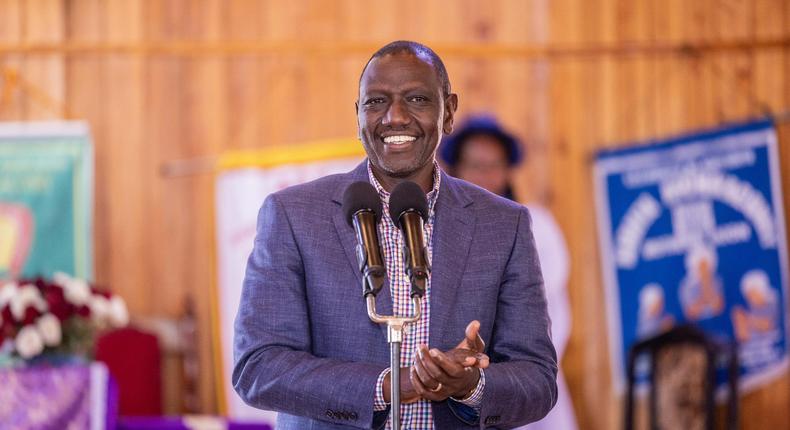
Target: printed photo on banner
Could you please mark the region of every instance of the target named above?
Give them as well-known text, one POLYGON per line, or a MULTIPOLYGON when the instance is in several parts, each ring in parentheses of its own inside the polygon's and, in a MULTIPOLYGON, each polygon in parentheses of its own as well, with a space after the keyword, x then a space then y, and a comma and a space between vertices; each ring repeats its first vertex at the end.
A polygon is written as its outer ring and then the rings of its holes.
MULTIPOLYGON (((616 386, 622 390, 629 348, 637 342, 662 333, 679 324, 692 324, 702 329, 713 341, 737 343, 741 390, 748 391, 776 377, 787 365, 785 305, 788 278, 786 237, 778 163, 776 131, 770 121, 762 120, 599 153, 594 167, 597 213, 606 290, 611 356, 616 386)), ((716 373, 720 387, 727 379, 723 369, 716 373)))

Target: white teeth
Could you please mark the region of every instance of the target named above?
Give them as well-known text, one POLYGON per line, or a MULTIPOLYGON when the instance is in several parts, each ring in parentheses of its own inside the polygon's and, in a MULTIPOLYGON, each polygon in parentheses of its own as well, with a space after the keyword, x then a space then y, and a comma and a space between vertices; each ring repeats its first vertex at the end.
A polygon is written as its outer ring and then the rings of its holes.
POLYGON ((385 144, 398 144, 402 143, 409 142, 416 140, 416 137, 412 136, 400 135, 396 135, 398 136, 388 136, 383 139, 385 144))

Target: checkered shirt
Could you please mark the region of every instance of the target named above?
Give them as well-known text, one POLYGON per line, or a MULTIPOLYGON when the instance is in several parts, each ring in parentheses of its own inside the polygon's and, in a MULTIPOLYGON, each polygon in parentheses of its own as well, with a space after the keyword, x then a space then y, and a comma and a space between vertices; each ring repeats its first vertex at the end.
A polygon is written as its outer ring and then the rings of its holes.
MULTIPOLYGON (((379 194, 383 205, 383 214, 379 226, 379 236, 387 271, 395 316, 407 316, 412 314, 411 283, 405 272, 402 253, 404 242, 402 234, 389 216, 389 203, 390 193, 385 190, 374 176, 368 161, 368 178, 379 194)), ((404 330, 400 354, 400 367, 410 367, 413 363, 418 344, 429 344, 430 303, 431 279, 429 275, 422 304, 422 318, 416 323, 407 325, 404 330)), ((414 403, 401 406, 401 428, 408 430, 434 430, 431 403, 425 399, 414 403)), ((440 188, 441 177, 439 165, 434 161, 433 188, 427 195, 429 214, 428 220, 424 225, 424 238, 430 256, 433 249, 432 243, 435 217, 434 208, 440 188)), ((387 405, 384 401, 382 389, 383 380, 390 369, 386 369, 378 377, 373 410, 380 411, 385 410, 387 405)), ((485 381, 482 369, 480 381, 471 396, 461 402, 475 408, 479 408, 482 398, 485 381)), ((388 419, 386 428, 391 429, 391 419, 388 419)))

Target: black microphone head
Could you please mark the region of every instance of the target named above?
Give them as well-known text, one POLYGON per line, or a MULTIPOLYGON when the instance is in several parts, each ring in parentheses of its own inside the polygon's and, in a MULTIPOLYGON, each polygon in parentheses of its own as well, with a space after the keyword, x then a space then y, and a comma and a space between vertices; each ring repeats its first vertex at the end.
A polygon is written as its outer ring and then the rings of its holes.
POLYGON ((404 181, 397 185, 393 190, 390 196, 389 205, 389 209, 390 215, 395 225, 399 225, 399 217, 406 211, 413 210, 419 213, 423 220, 427 222, 428 218, 428 204, 426 196, 420 186, 413 182, 409 181, 404 181))
POLYGON ((376 190, 369 182, 359 181, 349 185, 344 192, 342 204, 342 209, 349 224, 352 224, 354 214, 361 210, 371 210, 375 215, 377 224, 379 222, 382 214, 382 204, 379 196, 376 190))

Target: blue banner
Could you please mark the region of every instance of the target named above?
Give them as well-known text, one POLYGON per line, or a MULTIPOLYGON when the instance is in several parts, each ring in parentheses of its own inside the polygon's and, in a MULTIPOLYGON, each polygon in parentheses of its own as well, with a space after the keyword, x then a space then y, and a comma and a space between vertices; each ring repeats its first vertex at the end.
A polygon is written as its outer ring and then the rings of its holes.
MULTIPOLYGON (((628 349, 637 341, 660 333, 679 323, 694 323, 715 339, 738 342, 741 389, 749 390, 771 379, 784 370, 787 360, 785 310, 786 286, 788 282, 786 239, 775 129, 770 121, 758 121, 621 149, 602 152, 597 155, 594 170, 601 251, 607 298, 611 355, 616 386, 622 390, 628 349)), ((719 372, 721 384, 726 373, 719 372)))

